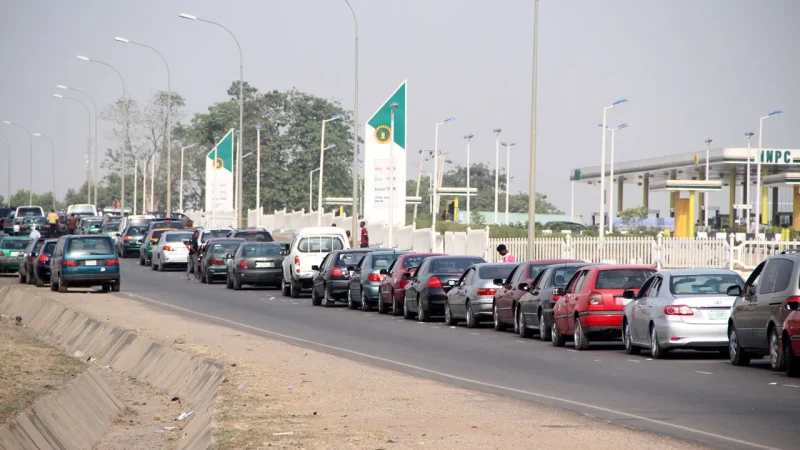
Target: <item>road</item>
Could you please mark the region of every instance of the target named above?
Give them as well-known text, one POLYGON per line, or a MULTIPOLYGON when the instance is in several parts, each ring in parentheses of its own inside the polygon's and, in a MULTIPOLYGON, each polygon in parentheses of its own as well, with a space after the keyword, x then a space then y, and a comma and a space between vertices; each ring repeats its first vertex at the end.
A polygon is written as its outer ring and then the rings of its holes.
MULTIPOLYGON (((568 409, 627 427, 651 431, 723 449, 771 448, 796 449, 800 438, 800 379, 788 379, 784 374, 771 372, 765 359, 745 368, 732 367, 727 359, 712 353, 675 352, 666 360, 651 360, 644 351, 642 356, 625 356, 621 346, 613 343, 598 345, 585 352, 552 347, 550 343, 520 338, 510 332, 496 332, 488 324, 480 329, 452 328, 440 323, 419 323, 372 312, 350 311, 344 307, 328 308, 311 306, 308 294, 297 300, 282 296, 280 290, 265 289, 227 290, 222 282, 212 286, 185 281, 183 272, 158 273, 138 265, 136 260, 122 260, 122 295, 182 314, 352 359, 442 382, 568 409)), ((370 383, 370 380, 330 380, 334 383, 370 383)))

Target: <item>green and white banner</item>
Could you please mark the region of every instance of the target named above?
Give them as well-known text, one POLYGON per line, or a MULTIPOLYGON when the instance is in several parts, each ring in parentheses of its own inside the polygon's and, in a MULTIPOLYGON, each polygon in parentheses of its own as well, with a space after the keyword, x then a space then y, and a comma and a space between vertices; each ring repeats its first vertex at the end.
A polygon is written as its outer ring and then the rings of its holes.
POLYGON ((365 148, 364 165, 365 169, 364 190, 364 212, 366 220, 390 222, 390 199, 393 206, 392 222, 403 225, 405 221, 405 209, 406 191, 405 186, 407 163, 406 139, 407 121, 407 100, 406 81, 403 82, 372 116, 365 124, 365 148), (398 104, 394 114, 394 130, 391 126, 391 107, 394 103, 398 104), (390 168, 394 166, 394 176, 390 177, 390 168), (390 147, 394 141, 394 149, 390 147), (394 160, 390 161, 392 153, 394 160))
POLYGON ((206 199, 205 212, 218 211, 233 211, 233 205, 233 129, 231 129, 216 145, 207 155, 206 160, 206 199))

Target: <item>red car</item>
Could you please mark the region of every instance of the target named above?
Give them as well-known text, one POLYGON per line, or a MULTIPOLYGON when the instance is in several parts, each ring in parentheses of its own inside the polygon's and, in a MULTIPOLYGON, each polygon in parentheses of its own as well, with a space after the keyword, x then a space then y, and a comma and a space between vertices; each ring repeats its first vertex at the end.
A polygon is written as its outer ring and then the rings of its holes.
POLYGON ((579 260, 561 259, 555 260, 537 260, 521 262, 509 275, 508 279, 504 281, 504 285, 499 289, 495 295, 493 311, 494 326, 497 331, 503 330, 508 326, 514 326, 515 322, 514 312, 516 311, 517 303, 528 290, 537 275, 543 271, 547 266, 555 264, 576 263, 584 262, 579 260))
POLYGON ((800 297, 790 297, 786 302, 786 307, 791 310, 784 322, 783 327, 783 337, 782 335, 784 363, 787 376, 792 377, 800 377, 800 297))
POLYGON ((378 310, 379 314, 385 314, 391 311, 391 315, 398 316, 403 313, 403 309, 405 294, 405 287, 413 274, 414 270, 419 267, 423 260, 431 256, 442 256, 445 254, 433 253, 412 253, 399 256, 389 268, 381 271, 381 273, 384 277, 380 285, 380 289, 378 305, 378 310))
POLYGON ((566 339, 571 336, 575 343, 575 350, 587 350, 591 339, 612 339, 621 338, 622 324, 626 300, 622 296, 625 290, 639 290, 643 284, 655 271, 654 267, 631 265, 602 265, 600 266, 588 266, 575 273, 563 290, 563 295, 555 304, 553 314, 554 318, 551 335, 552 345, 557 346, 564 346, 566 339))

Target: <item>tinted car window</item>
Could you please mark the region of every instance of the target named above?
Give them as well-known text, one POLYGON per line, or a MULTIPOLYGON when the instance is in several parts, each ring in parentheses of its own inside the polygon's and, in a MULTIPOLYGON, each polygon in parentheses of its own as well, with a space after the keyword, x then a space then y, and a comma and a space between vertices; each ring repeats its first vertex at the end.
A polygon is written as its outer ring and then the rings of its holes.
POLYGON ((505 280, 509 277, 510 273, 514 268, 514 265, 506 265, 502 266, 483 266, 478 269, 478 275, 480 279, 488 280, 501 279, 505 280))
POLYGON ((404 258, 403 263, 403 268, 406 269, 417 267, 419 267, 425 259, 429 257, 428 255, 421 255, 419 256, 412 256, 404 258))
POLYGON ((166 235, 166 242, 181 242, 192 239, 192 233, 174 233, 174 232, 166 235))
POLYGON ((301 239, 298 245, 298 251, 305 253, 327 253, 329 252, 343 249, 343 245, 341 241, 338 237, 332 237, 328 236, 326 237, 305 237, 301 239))
POLYGON ((464 272, 470 265, 485 262, 481 259, 477 258, 455 258, 449 259, 434 260, 430 271, 433 273, 444 273, 459 274, 464 272))
POLYGON ((579 269, 579 267, 559 267, 554 270, 551 278, 553 286, 564 286, 572 277, 579 269))
POLYGON ((361 252, 355 252, 353 253, 345 252, 339 254, 338 255, 334 264, 334 265, 339 267, 356 266, 367 253, 361 252))
POLYGON ((226 237, 230 230, 224 229, 219 230, 210 230, 204 231, 201 238, 201 242, 205 242, 211 239, 215 238, 219 238, 226 237))
POLYGON ((127 228, 126 235, 129 236, 140 236, 146 234, 148 227, 146 226, 142 226, 136 225, 138 226, 131 226, 127 228))
POLYGON ((546 265, 530 265, 529 268, 529 276, 530 278, 534 278, 548 266, 546 265))
POLYGON ((372 268, 377 269, 375 270, 387 269, 391 266, 393 262, 397 259, 398 255, 372 255, 372 268))
POLYGON ((107 224, 103 226, 103 231, 119 231, 119 227, 120 223, 118 222, 113 222, 111 223, 107 223, 107 224))
POLYGON ((789 285, 790 280, 794 266, 793 262, 788 260, 779 259, 778 273, 776 278, 774 287, 772 292, 781 292, 787 289, 789 285))
POLYGON ((758 283, 759 288, 758 289, 759 294, 763 294, 775 292, 774 287, 778 275, 781 259, 774 259, 768 260, 758 283))
POLYGON ((42 246, 43 246, 44 242, 43 240, 37 240, 34 244, 32 251, 38 253, 42 246))
POLYGON ((609 270, 603 270, 598 272, 597 279, 595 285, 596 289, 639 289, 644 283, 655 271, 642 269, 613 269, 609 270))
POLYGON ((276 257, 280 255, 280 246, 276 245, 244 245, 244 257, 276 257))
POLYGON ((30 239, 20 239, 16 240, 4 239, 0 244, 0 249, 9 250, 23 250, 27 247, 30 242, 30 239))
POLYGON ((44 250, 41 252, 49 256, 51 256, 52 255, 57 243, 55 242, 49 242, 44 246, 44 250))
POLYGON ((167 231, 168 230, 156 230, 152 232, 151 238, 152 240, 156 240, 160 238, 163 233, 167 231))
MULTIPOLYGON (((707 274, 705 275, 696 275, 672 276, 670 280, 670 292, 674 295, 726 295, 728 287, 737 286, 743 287, 743 283, 740 277, 729 274, 707 274)), ((791 269, 792 265, 790 262, 789 266, 791 275, 791 269)), ((788 275, 786 281, 788 287, 788 275)))
POLYGON ((19 208, 18 211, 18 217, 22 217, 41 216, 43 211, 39 208, 19 208))
POLYGON ((226 242, 224 243, 214 243, 211 249, 211 254, 217 255, 227 253, 234 253, 239 246, 241 242, 226 242))
POLYGON ((162 228, 181 229, 185 229, 183 222, 175 220, 171 220, 169 221, 160 221, 151 223, 151 228, 162 228))
POLYGON ((269 242, 274 241, 270 233, 265 231, 251 230, 246 231, 241 231, 233 233, 233 237, 237 238, 241 238, 247 241, 256 242, 269 242))
POLYGON ((67 255, 72 256, 101 255, 106 255, 114 253, 110 239, 101 237, 95 238, 82 238, 69 241, 67 255))

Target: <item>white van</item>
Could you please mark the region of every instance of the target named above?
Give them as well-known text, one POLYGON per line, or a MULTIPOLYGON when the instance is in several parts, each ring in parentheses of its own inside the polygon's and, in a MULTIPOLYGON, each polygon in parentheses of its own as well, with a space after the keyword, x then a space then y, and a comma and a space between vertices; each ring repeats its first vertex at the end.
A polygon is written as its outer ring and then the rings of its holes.
POLYGON ((66 213, 68 217, 71 213, 81 214, 87 214, 93 216, 98 216, 99 214, 95 206, 91 204, 76 204, 72 205, 69 205, 66 213))
POLYGON ((311 289, 314 275, 317 271, 311 270, 312 266, 319 265, 328 252, 350 248, 348 239, 344 229, 335 227, 313 227, 300 230, 294 235, 288 255, 283 260, 282 290, 284 295, 289 295, 293 298, 298 298, 302 289, 311 289))

